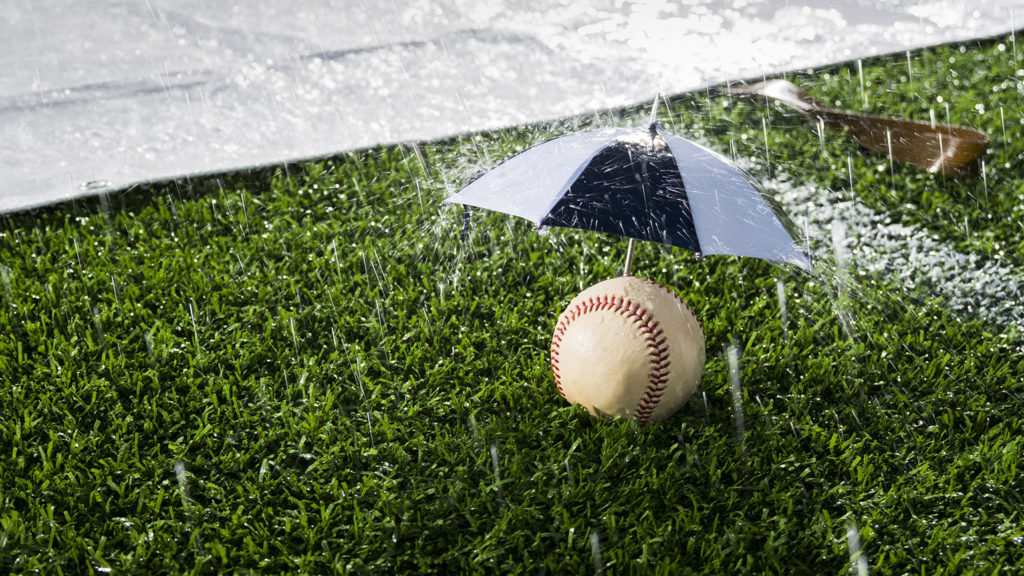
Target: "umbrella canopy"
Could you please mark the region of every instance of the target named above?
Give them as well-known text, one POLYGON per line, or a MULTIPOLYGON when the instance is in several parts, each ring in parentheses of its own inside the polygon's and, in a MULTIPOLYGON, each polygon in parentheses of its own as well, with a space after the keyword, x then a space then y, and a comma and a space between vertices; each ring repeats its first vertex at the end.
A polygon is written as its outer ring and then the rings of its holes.
POLYGON ((701 255, 721 254, 745 256, 793 264, 811 272, 811 262, 794 241, 793 226, 777 203, 757 187, 741 170, 713 151, 665 131, 653 122, 649 129, 615 128, 581 132, 559 137, 530 148, 491 169, 443 202, 475 206, 519 216, 540 226, 558 226, 610 233, 682 247, 701 255))

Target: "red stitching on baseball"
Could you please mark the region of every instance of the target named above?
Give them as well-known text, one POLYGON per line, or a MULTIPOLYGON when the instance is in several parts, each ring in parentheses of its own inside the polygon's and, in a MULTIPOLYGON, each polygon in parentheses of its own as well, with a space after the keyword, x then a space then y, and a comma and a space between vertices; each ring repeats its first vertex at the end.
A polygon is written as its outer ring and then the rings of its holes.
POLYGON ((664 286, 650 279, 629 276, 629 277, 644 281, 655 286, 663 289, 671 294, 676 300, 680 304, 686 308, 693 316, 703 332, 702 323, 699 318, 689 306, 678 294, 664 286))
MULTIPOLYGON (((635 418, 641 426, 645 426, 659 403, 664 393, 669 377, 670 360, 667 339, 658 322, 651 317, 650 312, 637 303, 612 295, 606 295, 596 298, 591 296, 584 302, 579 303, 563 317, 556 328, 551 347, 551 360, 556 386, 562 397, 568 401, 563 390, 560 375, 557 368, 562 338, 569 326, 582 316, 591 312, 609 310, 623 315, 635 323, 639 323, 650 355, 652 369, 649 375, 648 385, 635 412, 635 418)), ((675 293, 652 281, 646 281, 668 291, 693 314, 684 301, 675 293)))

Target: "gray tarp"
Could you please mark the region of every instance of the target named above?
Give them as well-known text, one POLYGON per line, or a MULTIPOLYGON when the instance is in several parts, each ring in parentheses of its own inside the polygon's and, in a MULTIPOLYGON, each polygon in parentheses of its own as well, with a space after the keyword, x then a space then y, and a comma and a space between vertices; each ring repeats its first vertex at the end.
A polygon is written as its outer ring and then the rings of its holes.
POLYGON ((143 182, 313 157, 378 143, 430 139, 463 132, 560 117, 649 100, 656 92, 675 93, 729 80, 939 43, 1008 32, 1024 9, 1021 0, 758 1, 732 0, 665 2, 646 0, 494 0, 364 2, 360 0, 269 0, 235 3, 188 0, 0 0, 0 213, 143 182))

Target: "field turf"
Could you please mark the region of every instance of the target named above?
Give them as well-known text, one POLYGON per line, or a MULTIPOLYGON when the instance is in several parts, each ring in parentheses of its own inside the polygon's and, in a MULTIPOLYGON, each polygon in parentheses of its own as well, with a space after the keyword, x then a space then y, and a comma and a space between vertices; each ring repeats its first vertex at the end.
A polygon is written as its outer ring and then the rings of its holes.
MULTIPOLYGON (((548 364, 549 340, 559 311, 583 288, 619 273, 626 246, 621 238, 566 229, 539 236, 524 220, 439 205, 479 169, 553 135, 597 125, 642 124, 648 111, 644 106, 431 143, 385 146, 317 162, 169 183, 2 217, 0 236, 0 573, 209 573, 844 574, 867 567, 874 574, 1024 574, 1024 335, 1010 321, 948 306, 941 292, 899 281, 901 270, 861 272, 854 252, 839 269, 828 236, 811 235, 821 272, 813 278, 760 261, 723 257, 698 258, 678 249, 642 244, 633 270, 678 291, 703 321, 709 355, 702 386, 678 415, 657 425, 595 420, 559 399, 548 364), (726 355, 729 345, 739 350, 745 434, 736 431, 726 355)), ((821 99, 848 109, 975 126, 991 135, 984 178, 948 179, 890 163, 833 133, 820 138, 815 122, 775 104, 730 98, 712 90, 672 97, 661 118, 667 129, 733 156, 758 179, 833 191, 941 243, 1024 276, 1024 62, 1011 36, 864 61, 863 82, 856 62, 788 75, 821 99)))

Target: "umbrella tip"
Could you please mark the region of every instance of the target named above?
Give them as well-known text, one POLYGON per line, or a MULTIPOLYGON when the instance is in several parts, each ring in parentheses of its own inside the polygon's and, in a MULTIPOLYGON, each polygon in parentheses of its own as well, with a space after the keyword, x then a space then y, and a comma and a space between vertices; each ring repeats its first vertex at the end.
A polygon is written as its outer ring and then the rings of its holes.
POLYGON ((654 98, 651 111, 650 118, 650 125, 653 127, 656 123, 659 104, 659 100, 661 99, 661 93, 657 92, 654 98))

